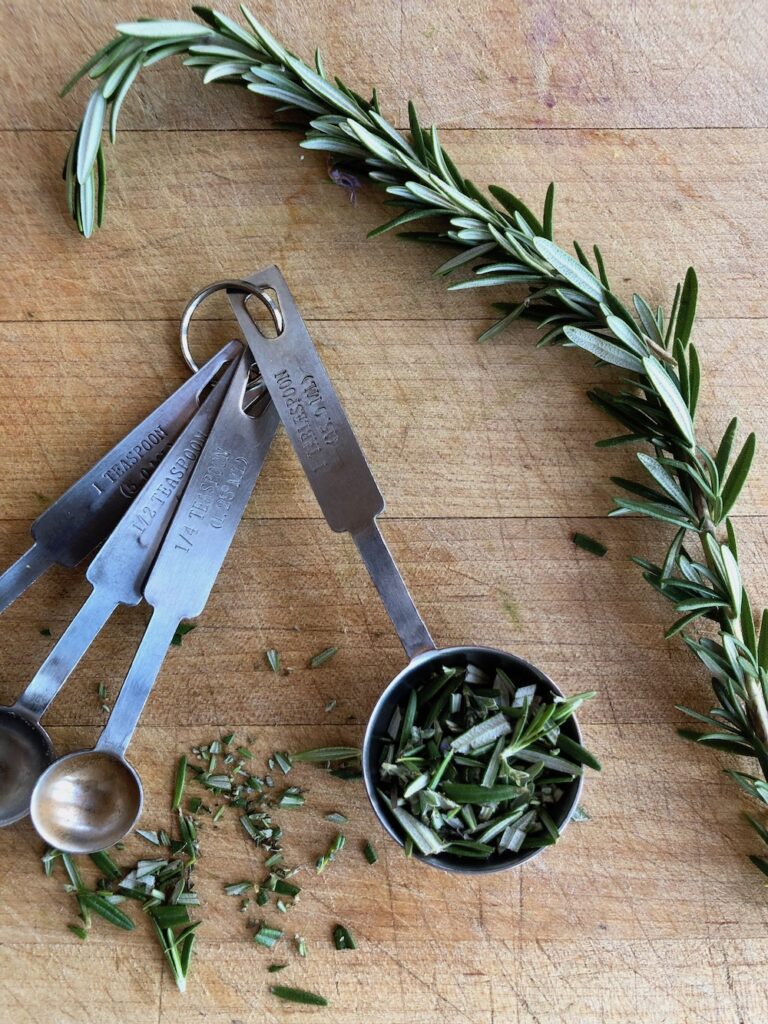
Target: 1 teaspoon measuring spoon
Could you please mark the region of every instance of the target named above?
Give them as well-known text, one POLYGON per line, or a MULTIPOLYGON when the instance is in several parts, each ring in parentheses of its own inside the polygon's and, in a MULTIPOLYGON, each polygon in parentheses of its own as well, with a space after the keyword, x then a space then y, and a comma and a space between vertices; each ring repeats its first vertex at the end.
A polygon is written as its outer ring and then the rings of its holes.
MULTIPOLYGON (((120 604, 135 605, 141 601, 143 587, 169 523, 178 505, 178 500, 192 472, 237 366, 242 347, 239 343, 230 344, 221 352, 227 352, 232 362, 163 459, 151 479, 141 491, 91 563, 85 575, 94 589, 27 687, 11 707, 0 707, 0 827, 13 823, 28 814, 33 785, 54 757, 50 736, 40 724, 40 719, 106 622, 120 604)), ((219 353, 212 362, 220 368, 219 353)), ((206 365, 203 380, 209 376, 206 365)))
POLYGON ((0 576, 0 613, 4 610, 53 564, 73 568, 102 543, 198 408, 200 393, 224 365, 239 354, 238 341, 226 346, 201 369, 200 374, 189 379, 128 434, 34 521, 30 529, 35 543, 0 576))
MULTIPOLYGON (((483 647, 467 646, 437 649, 412 599, 375 520, 384 508, 384 500, 280 270, 274 266, 246 279, 247 289, 272 290, 278 299, 285 327, 273 338, 264 336, 249 312, 250 295, 228 288, 229 300, 245 338, 327 522, 334 531, 350 533, 409 658, 409 665, 391 682, 377 702, 368 723, 363 746, 362 765, 366 789, 375 813, 388 833, 402 846, 402 833, 378 792, 382 741, 395 708, 404 706, 412 689, 424 682, 436 668, 473 665, 488 670, 501 668, 520 685, 536 684, 538 694, 548 701, 563 694, 541 670, 513 654, 483 647)), ((540 852, 533 850, 470 863, 455 856, 418 857, 419 861, 447 871, 470 873, 494 871, 514 867, 540 852)), ((581 787, 580 776, 553 810, 561 832, 576 807, 581 787)), ((574 717, 563 728, 577 743, 581 737, 574 717)))
POLYGON ((131 829, 140 815, 143 799, 140 777, 124 755, 180 620, 197 617, 202 612, 253 489, 279 422, 272 403, 265 401, 256 419, 241 410, 251 361, 247 352, 240 360, 217 417, 167 533, 143 592, 154 612, 102 734, 92 750, 74 752, 53 763, 38 780, 31 798, 31 819, 37 831, 50 845, 69 853, 90 853, 110 847, 131 829))

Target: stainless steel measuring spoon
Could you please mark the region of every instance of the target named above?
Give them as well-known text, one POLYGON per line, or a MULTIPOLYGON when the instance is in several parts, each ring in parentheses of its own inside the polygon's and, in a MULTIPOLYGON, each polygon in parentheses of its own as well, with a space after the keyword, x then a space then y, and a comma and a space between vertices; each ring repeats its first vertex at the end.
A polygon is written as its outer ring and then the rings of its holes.
MULTIPOLYGON (((33 678, 13 705, 0 708, 0 827, 13 823, 28 814, 33 786, 53 758, 53 743, 39 720, 119 604, 136 605, 141 601, 144 584, 187 481, 202 450, 243 351, 242 345, 237 341, 223 349, 230 357, 230 365, 223 370, 221 378, 161 461, 150 480, 140 492, 90 564, 86 574, 93 590, 33 678)), ((220 360, 217 354, 213 363, 218 367, 220 360)), ((206 366, 202 379, 209 377, 206 366)))
MULTIPOLYGON (((403 846, 402 834, 377 790, 382 740, 395 707, 404 706, 410 691, 425 681, 436 668, 473 665, 481 669, 501 668, 521 685, 536 684, 538 694, 548 699, 562 695, 551 679, 533 665, 510 653, 484 647, 464 646, 438 650, 417 610, 375 519, 384 510, 384 501, 331 382, 298 311, 284 278, 276 266, 246 279, 246 283, 263 292, 276 294, 285 327, 273 338, 266 338, 249 312, 249 295, 233 288, 228 291, 229 300, 245 338, 327 522, 333 531, 350 533, 404 647, 410 663, 386 688, 371 714, 364 738, 362 762, 365 786, 375 813, 390 836, 403 846)), ((444 870, 466 873, 489 872, 516 866, 540 852, 533 850, 469 863, 455 856, 418 857, 420 861, 444 870)), ((576 807, 581 786, 581 776, 566 789, 552 816, 562 831, 576 807)), ((581 734, 574 718, 563 729, 578 743, 581 734)))
POLYGON ((126 751, 175 632, 181 620, 201 614, 251 494, 279 422, 273 403, 264 401, 257 417, 250 417, 241 409, 252 358, 245 352, 239 364, 159 552, 143 593, 154 611, 106 725, 94 748, 70 754, 53 763, 38 780, 31 798, 31 819, 37 831, 49 844, 68 853, 90 853, 112 846, 130 830, 141 813, 143 797, 139 775, 125 758, 126 751))
POLYGON ((35 520, 30 530, 35 543, 0 576, 0 613, 4 610, 53 564, 73 568, 103 542, 197 409, 201 393, 223 366, 239 352, 235 341, 224 348, 205 364, 199 375, 188 380, 120 441, 58 499, 35 520))

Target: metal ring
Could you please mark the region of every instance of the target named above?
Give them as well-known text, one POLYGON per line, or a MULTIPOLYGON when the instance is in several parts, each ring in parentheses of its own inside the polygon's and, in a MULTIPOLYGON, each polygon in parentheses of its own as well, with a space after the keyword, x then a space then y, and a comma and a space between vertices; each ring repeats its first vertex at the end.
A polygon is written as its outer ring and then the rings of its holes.
POLYGON ((257 286, 245 280, 229 279, 212 283, 197 293, 186 306, 180 324, 180 346, 184 360, 194 374, 199 369, 191 354, 189 340, 189 329, 192 318, 196 310, 206 298, 218 291, 234 291, 256 296, 270 313, 278 336, 284 330, 284 321, 282 313, 278 305, 257 286))

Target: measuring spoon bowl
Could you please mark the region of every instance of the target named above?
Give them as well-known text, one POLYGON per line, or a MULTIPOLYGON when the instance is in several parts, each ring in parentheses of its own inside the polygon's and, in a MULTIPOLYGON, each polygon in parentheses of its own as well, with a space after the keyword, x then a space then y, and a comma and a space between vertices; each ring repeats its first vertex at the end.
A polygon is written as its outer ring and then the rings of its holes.
MULTIPOLYGON (((380 696, 368 721, 362 749, 362 767, 365 788, 372 807, 383 827, 400 846, 404 846, 403 833, 379 793, 380 781, 379 772, 384 746, 390 741, 387 730, 395 709, 405 707, 411 691, 418 688, 440 667, 463 667, 471 664, 491 674, 500 667, 517 686, 536 684, 536 693, 548 700, 564 697, 553 681, 542 671, 518 656, 493 648, 473 646, 463 646, 432 650, 418 655, 395 677, 380 696)), ((505 854, 494 854, 486 860, 469 860, 449 854, 427 856, 414 854, 414 860, 448 872, 466 874, 485 874, 516 868, 541 853, 541 848, 505 854)), ((547 809, 561 832, 569 822, 578 804, 584 777, 579 775, 575 781, 565 786, 561 800, 547 809)), ((581 742, 581 733, 573 716, 563 727, 563 732, 576 742, 581 742)))
POLYGON ((30 812, 34 827, 43 839, 53 847, 75 854, 89 854, 111 847, 130 831, 140 816, 143 802, 143 792, 138 773, 124 758, 107 750, 87 750, 74 752, 59 759, 49 766, 39 779, 32 793, 30 812))
POLYGON ((30 797, 36 782, 54 758, 53 746, 49 736, 39 723, 16 706, 0 707, 0 827, 9 825, 25 817, 29 812, 30 797))

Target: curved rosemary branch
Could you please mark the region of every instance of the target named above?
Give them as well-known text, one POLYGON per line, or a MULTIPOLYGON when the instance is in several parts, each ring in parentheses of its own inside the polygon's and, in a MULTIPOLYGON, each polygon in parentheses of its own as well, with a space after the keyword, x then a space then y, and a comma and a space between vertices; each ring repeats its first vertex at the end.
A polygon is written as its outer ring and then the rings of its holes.
MULTIPOLYGON (((760 775, 727 771, 751 797, 768 807, 768 612, 764 612, 758 634, 740 572, 735 532, 729 515, 746 480, 756 447, 753 433, 732 459, 738 420, 730 423, 715 453, 698 443, 694 423, 700 384, 699 358, 691 340, 698 286, 693 268, 677 288, 669 316, 635 294, 632 313, 611 289, 599 248, 594 248, 594 264, 574 241, 574 257, 553 243, 554 185, 549 187, 541 219, 508 190, 490 185, 490 199, 460 173, 441 144, 436 127, 423 128, 411 103, 409 140, 383 119, 376 93, 368 101, 326 73, 318 52, 313 69, 287 50, 243 7, 247 28, 208 8, 194 7, 201 22, 148 20, 117 26, 118 35, 88 61, 64 89, 66 93, 84 74, 98 82, 68 155, 64 171, 69 209, 83 234, 89 236, 104 214, 105 175, 101 138, 106 113, 113 142, 119 109, 139 70, 172 55, 185 55, 184 64, 202 69, 204 82, 235 83, 278 102, 278 111, 297 110, 308 116, 302 148, 324 151, 353 174, 365 175, 388 193, 385 203, 401 211, 370 236, 435 217, 438 230, 400 232, 405 238, 454 246, 457 251, 434 272, 442 278, 464 269, 470 276, 448 287, 453 290, 483 287, 522 288, 523 298, 515 303, 494 303, 502 315, 479 339, 492 338, 519 317, 535 320, 544 332, 538 344, 576 346, 629 374, 615 393, 595 387, 588 398, 623 427, 622 434, 597 443, 602 447, 639 443, 648 449, 637 454, 642 480, 612 479, 628 496, 617 498, 613 516, 640 515, 677 528, 661 563, 635 558, 646 580, 673 605, 678 617, 665 636, 679 634, 710 673, 716 703, 707 714, 680 708, 704 726, 703 731, 680 730, 686 737, 716 749, 753 758, 760 775), (692 631, 703 620, 713 620, 717 629, 692 631)), ((749 818, 763 840, 768 842, 768 829, 749 818)), ((757 866, 768 875, 768 858, 752 857, 757 866)))

